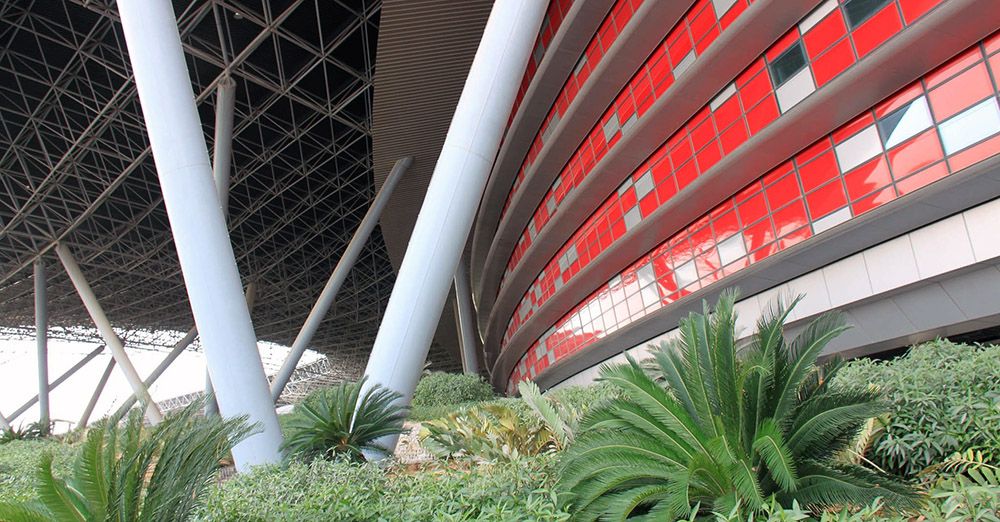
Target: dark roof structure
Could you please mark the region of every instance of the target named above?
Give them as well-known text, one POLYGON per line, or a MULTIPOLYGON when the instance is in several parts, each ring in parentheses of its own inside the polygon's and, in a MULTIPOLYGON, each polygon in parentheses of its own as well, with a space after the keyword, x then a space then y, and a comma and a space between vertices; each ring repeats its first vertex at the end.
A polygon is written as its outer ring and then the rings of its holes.
MULTIPOLYGON (((48 267, 51 336, 95 338, 89 317, 51 250, 60 241, 75 254, 109 317, 129 346, 162 347, 170 344, 194 324, 161 195, 117 13, 112 0, 10 0, 0 4, 0 335, 33 335, 32 263, 41 256, 48 267)), ((382 0, 174 0, 174 7, 207 142, 211 148, 216 86, 227 73, 237 82, 229 214, 231 237, 241 275, 258 286, 252 317, 260 339, 289 345, 372 200, 376 189, 372 139, 373 87, 382 0)), ((377 229, 339 294, 336 305, 315 338, 313 347, 351 365, 364 364, 394 282, 394 272, 381 231, 377 229)), ((429 358, 437 367, 454 368, 459 362, 452 345, 437 343, 429 358)))

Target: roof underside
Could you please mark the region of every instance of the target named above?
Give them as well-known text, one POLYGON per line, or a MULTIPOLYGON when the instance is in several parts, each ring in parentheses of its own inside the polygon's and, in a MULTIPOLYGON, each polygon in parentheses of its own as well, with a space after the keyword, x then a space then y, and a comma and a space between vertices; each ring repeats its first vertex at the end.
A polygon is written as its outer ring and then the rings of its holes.
MULTIPOLYGON (((75 254, 113 324, 131 346, 168 346, 193 323, 141 114, 117 12, 111 0, 11 1, 0 3, 0 327, 7 336, 33 332, 32 262, 41 254, 48 267, 50 319, 54 335, 73 338, 92 336, 90 319, 50 250, 60 240, 75 254)), ((381 0, 174 0, 174 8, 207 141, 211 146, 215 87, 227 69, 237 83, 230 210, 231 239, 242 277, 258 285, 253 321, 261 339, 289 345, 374 196, 372 129, 373 76, 381 0)), ((338 303, 315 337, 314 348, 353 364, 367 356, 395 278, 381 232, 377 229, 338 295, 338 303)), ((437 366, 454 367, 457 357, 450 352, 430 355, 437 366)))

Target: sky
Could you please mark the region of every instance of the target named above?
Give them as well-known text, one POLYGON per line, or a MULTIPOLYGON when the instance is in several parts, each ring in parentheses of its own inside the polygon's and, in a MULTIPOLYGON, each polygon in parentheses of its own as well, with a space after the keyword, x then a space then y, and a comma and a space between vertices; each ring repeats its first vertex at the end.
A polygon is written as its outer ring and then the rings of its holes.
MULTIPOLYGON (((0 412, 6 417, 38 393, 38 371, 35 339, 22 340, 0 340, 0 412)), ((110 351, 106 349, 50 393, 50 417, 56 422, 55 431, 62 432, 78 422, 111 358, 110 351)), ((204 389, 206 367, 203 353, 187 350, 167 369, 150 390, 154 400, 159 401, 204 389)), ((50 339, 48 343, 49 359, 49 381, 54 381, 100 344, 50 339)), ((131 395, 131 388, 120 370, 116 365, 90 419, 96 420, 110 413, 131 395)), ((145 378, 165 357, 166 352, 137 349, 127 349, 130 358, 140 375, 145 378)), ((265 361, 278 361, 267 366, 279 365, 287 351, 286 347, 261 343, 260 348, 265 361)), ((12 422, 12 426, 17 427, 36 421, 39 413, 37 404, 12 422)), ((306 363, 315 361, 322 356, 312 351, 307 351, 301 362, 306 363)), ((269 367, 268 374, 275 373, 276 367, 269 367)))

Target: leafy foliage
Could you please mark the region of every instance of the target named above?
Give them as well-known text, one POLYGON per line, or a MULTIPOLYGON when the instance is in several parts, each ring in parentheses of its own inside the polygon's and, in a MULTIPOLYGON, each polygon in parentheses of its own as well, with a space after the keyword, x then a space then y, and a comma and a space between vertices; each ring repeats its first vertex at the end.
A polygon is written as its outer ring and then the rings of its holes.
POLYGON ((299 404, 284 423, 286 438, 283 448, 287 456, 310 461, 317 458, 331 458, 341 456, 358 461, 364 460, 363 452, 368 451, 383 453, 389 450, 378 445, 378 438, 401 433, 405 410, 398 403, 401 395, 380 385, 374 385, 363 392, 365 378, 358 382, 347 382, 315 392, 299 404))
POLYGON ((552 486, 551 457, 536 458, 471 465, 468 469, 439 464, 413 472, 397 467, 381 468, 374 464, 358 464, 317 460, 309 464, 293 462, 286 468, 260 468, 234 478, 212 490, 199 519, 225 522, 358 521, 473 521, 560 521, 568 519, 568 514, 560 510, 552 486))
POLYGON ((570 493, 568 506, 580 520, 645 516, 654 519, 674 519, 688 516, 693 505, 699 505, 701 514, 734 512, 740 516, 763 510, 770 500, 789 508, 797 502, 814 509, 847 505, 865 506, 880 498, 890 507, 916 506, 915 496, 906 486, 860 466, 833 460, 848 447, 868 419, 883 413, 886 408, 875 391, 835 390, 828 385, 840 365, 819 368, 815 361, 829 341, 846 329, 837 315, 820 316, 790 343, 785 341, 782 328, 791 308, 778 303, 758 322, 756 334, 745 353, 737 354, 734 311, 735 293, 725 293, 711 314, 706 303, 703 314, 692 314, 681 322, 679 340, 662 346, 655 356, 663 386, 633 359, 626 364, 602 368, 601 379, 621 388, 625 396, 593 412, 584 421, 582 433, 569 449, 559 482, 570 493))
POLYGON ((411 405, 415 407, 432 406, 448 406, 489 400, 494 398, 493 388, 480 377, 482 376, 441 372, 429 372, 422 377, 416 386, 411 405))
POLYGON ((536 419, 527 420, 514 409, 501 404, 489 403, 447 417, 422 423, 421 444, 434 455, 447 458, 469 456, 490 460, 515 460, 525 456, 533 456, 552 451, 556 446, 552 431, 536 419))
POLYGON ((887 361, 858 360, 850 362, 839 374, 835 384, 840 387, 866 388, 872 386, 882 390, 891 403, 890 416, 870 452, 870 459, 880 467, 894 473, 909 477, 957 452, 973 449, 981 451, 989 462, 1000 465, 1000 346, 981 346, 957 344, 942 339, 912 347, 905 356, 887 361))
POLYGON ((544 397, 536 384, 530 381, 522 381, 519 385, 519 391, 523 400, 542 421, 552 436, 552 441, 556 450, 563 450, 573 441, 579 425, 580 413, 577 409, 563 404, 557 400, 544 397))
POLYGON ((52 433, 53 424, 51 422, 47 424, 37 422, 33 422, 26 425, 22 425, 16 428, 12 426, 8 429, 0 431, 0 444, 5 444, 17 440, 35 440, 49 437, 52 433))
POLYGON ((197 418, 197 413, 204 404, 196 402, 152 428, 144 426, 141 410, 134 410, 120 429, 114 419, 90 430, 77 458, 72 474, 66 479, 56 477, 53 472, 53 455, 43 453, 35 473, 37 500, 25 503, 0 504, 0 519, 12 522, 52 520, 61 521, 170 521, 187 519, 198 505, 209 483, 213 482, 220 461, 234 444, 248 436, 252 431, 243 418, 229 420, 197 418))
POLYGON ((71 471, 74 458, 77 453, 77 447, 61 443, 51 438, 41 440, 23 440, 13 441, 0 448, 0 500, 7 502, 25 502, 36 498, 33 476, 43 454, 51 454, 53 458, 53 467, 56 473, 63 475, 71 471))

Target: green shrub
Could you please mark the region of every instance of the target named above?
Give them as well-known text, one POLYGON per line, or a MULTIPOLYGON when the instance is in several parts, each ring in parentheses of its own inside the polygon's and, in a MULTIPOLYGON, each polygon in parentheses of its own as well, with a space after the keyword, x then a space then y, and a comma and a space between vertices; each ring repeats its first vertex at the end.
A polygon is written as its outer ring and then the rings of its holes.
POLYGON ((286 438, 282 448, 288 457, 300 458, 308 461, 318 458, 332 458, 336 456, 344 456, 353 460, 364 460, 363 452, 370 451, 384 453, 391 450, 378 445, 378 439, 401 433, 405 410, 398 405, 400 394, 377 384, 362 393, 365 378, 358 382, 347 382, 316 391, 300 403, 284 424, 286 438))
POLYGON ((726 291, 712 311, 706 303, 702 314, 693 313, 680 322, 680 337, 654 354, 663 385, 631 357, 626 364, 603 367, 600 378, 620 388, 626 396, 592 412, 583 422, 583 430, 567 452, 559 483, 567 492, 568 506, 580 520, 623 519, 637 515, 663 521, 688 516, 692 505, 699 504, 703 515, 732 512, 742 517, 763 511, 770 501, 789 508, 797 502, 812 509, 868 505, 880 497, 893 507, 910 507, 917 504, 915 495, 906 485, 860 466, 837 461, 835 457, 847 447, 868 420, 887 409, 873 390, 833 390, 828 384, 837 366, 818 367, 815 361, 826 345, 845 329, 839 316, 827 313, 811 323, 795 339, 785 342, 782 327, 791 309, 778 305, 762 317, 749 348, 738 355, 733 307, 737 294, 726 291))
POLYGON ((40 422, 33 422, 26 425, 22 425, 18 427, 11 427, 4 430, 0 430, 0 444, 5 444, 17 440, 35 440, 49 437, 52 433, 53 423, 44 424, 40 422))
POLYGON ((957 452, 973 449, 982 451, 991 463, 1000 463, 1000 346, 974 346, 939 340, 912 347, 905 356, 887 361, 858 360, 848 363, 838 376, 836 381, 839 386, 861 388, 873 386, 884 391, 892 406, 884 431, 874 442, 868 457, 879 466, 894 473, 909 477, 957 452))
POLYGON ((382 469, 371 463, 357 464, 345 462, 315 461, 310 464, 292 463, 286 468, 269 467, 256 469, 251 473, 239 475, 212 490, 200 516, 200 520, 241 522, 286 521, 416 521, 467 520, 558 521, 567 519, 567 514, 558 510, 550 476, 551 458, 530 459, 475 465, 468 469, 455 469, 438 465, 412 473, 397 467, 382 469))
POLYGON ((526 456, 534 456, 554 450, 557 446, 555 434, 536 416, 526 419, 511 407, 494 403, 486 403, 443 418, 424 422, 420 434, 422 446, 438 457, 473 457, 489 460, 516 460, 526 456))
POLYGON ((422 406, 434 406, 455 405, 473 402, 486 401, 494 398, 493 388, 479 376, 441 372, 432 372, 423 376, 417 384, 411 404, 415 407, 422 406))
POLYGON ((43 454, 53 454, 53 467, 57 474, 64 475, 69 473, 78 448, 55 440, 38 440, 12 441, 0 447, 0 499, 7 502, 25 502, 36 498, 35 483, 34 478, 43 454))

